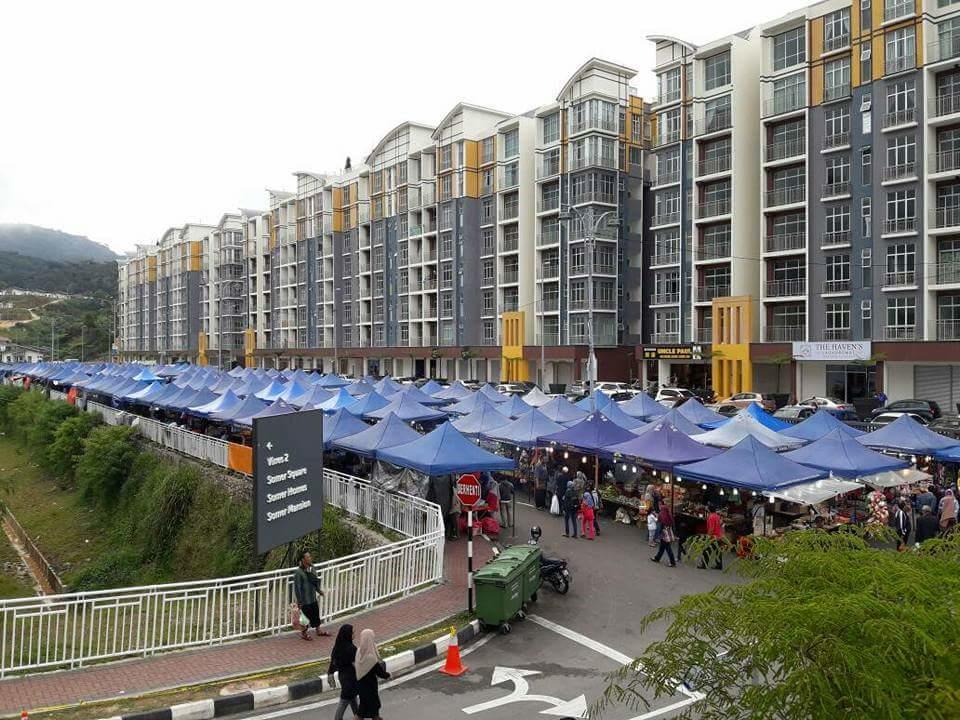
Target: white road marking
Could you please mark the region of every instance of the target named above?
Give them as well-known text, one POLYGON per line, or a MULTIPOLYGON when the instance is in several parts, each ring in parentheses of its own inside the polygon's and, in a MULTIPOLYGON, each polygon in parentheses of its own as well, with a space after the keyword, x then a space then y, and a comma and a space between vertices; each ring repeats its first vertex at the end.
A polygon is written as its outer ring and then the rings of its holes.
POLYGON ((673 711, 679 710, 702 699, 701 694, 695 694, 681 701, 659 709, 651 711, 633 718, 630 720, 652 720, 673 711))
MULTIPOLYGON (((274 718, 280 718, 337 704, 339 700, 339 696, 328 699, 257 715, 249 716, 249 720, 270 720, 274 718)), ((437 670, 445 664, 445 659, 389 681, 379 686, 381 690, 393 687, 437 670)), ((486 634, 461 651, 461 657, 468 655, 475 650, 480 648, 496 636, 495 634, 486 634)))
POLYGON ((510 681, 514 687, 511 693, 505 696, 463 708, 463 712, 467 714, 473 714, 517 702, 539 702, 552 706, 539 712, 541 714, 567 717, 584 718, 587 710, 586 699, 582 694, 569 701, 562 700, 556 697, 529 693, 530 687, 525 677, 542 674, 538 671, 496 666, 492 674, 491 687, 510 681))

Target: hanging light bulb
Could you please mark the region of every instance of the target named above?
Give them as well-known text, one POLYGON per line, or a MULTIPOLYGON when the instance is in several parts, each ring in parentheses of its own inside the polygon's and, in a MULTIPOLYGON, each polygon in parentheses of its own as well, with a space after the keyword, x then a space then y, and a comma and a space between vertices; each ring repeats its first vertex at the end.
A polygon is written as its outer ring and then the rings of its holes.
POLYGON ((753 497, 755 497, 759 494, 755 491, 753 491, 752 494, 753 497))
POLYGON ((703 490, 707 490, 707 485, 705 484, 703 484, 702 487, 703 490))
POLYGON ((657 470, 655 469, 653 469, 652 472, 653 477, 657 477, 657 470))
POLYGON ((768 499, 768 503, 771 504, 775 503, 774 502, 774 498, 773 497, 769 497, 768 499))
POLYGON ((569 452, 565 451, 564 454, 564 459, 568 459, 569 457, 569 452))
POLYGON ((582 456, 582 463, 586 464, 585 463, 587 462, 587 458, 586 456, 582 456))
POLYGON ((736 495, 740 494, 738 493, 738 489, 734 488, 732 491, 732 495, 738 496, 736 495))
POLYGON ((637 466, 635 465, 632 466, 632 471, 634 474, 637 473, 637 466))
POLYGON ((720 495, 723 496, 725 495, 725 492, 723 488, 721 488, 719 492, 720 495))
POLYGON ((626 472, 627 468, 627 466, 624 462, 624 464, 622 464, 622 471, 626 472))
POLYGON ((565 464, 565 466, 563 466, 563 472, 568 472, 568 468, 565 464))
POLYGON ((516 446, 516 451, 520 451, 521 450, 520 446, 516 446))

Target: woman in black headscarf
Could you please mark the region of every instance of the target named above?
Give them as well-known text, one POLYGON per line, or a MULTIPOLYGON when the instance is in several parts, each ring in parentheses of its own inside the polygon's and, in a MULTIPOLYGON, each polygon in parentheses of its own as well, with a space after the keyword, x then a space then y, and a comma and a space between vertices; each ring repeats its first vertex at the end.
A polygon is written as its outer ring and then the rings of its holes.
POLYGON ((359 707, 357 699, 358 693, 356 669, 354 663, 357 651, 353 641, 353 625, 345 624, 339 629, 331 655, 328 671, 329 676, 338 671, 338 680, 341 691, 339 704, 335 716, 335 720, 343 720, 344 712, 348 706, 352 709, 354 717, 359 716, 359 707))

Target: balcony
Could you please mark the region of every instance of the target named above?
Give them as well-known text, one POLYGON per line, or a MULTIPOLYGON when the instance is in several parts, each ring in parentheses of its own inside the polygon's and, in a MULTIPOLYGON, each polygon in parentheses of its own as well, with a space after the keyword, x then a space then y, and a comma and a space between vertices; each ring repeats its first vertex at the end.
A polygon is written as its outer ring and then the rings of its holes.
POLYGON ((950 59, 960 55, 960 33, 947 33, 932 42, 927 44, 927 54, 925 60, 928 64, 950 59))
POLYGON ((503 236, 501 244, 501 252, 514 252, 518 250, 519 242, 519 235, 514 235, 512 236, 503 236))
POLYGON ((806 239, 804 233, 784 233, 780 234, 774 234, 766 236, 765 245, 765 251, 769 253, 801 250, 805 249, 806 239))
POLYGON ((519 273, 517 269, 504 269, 501 274, 501 283, 506 284, 517 283, 519 278, 519 273))
POLYGON ((428 277, 423 280, 421 284, 423 290, 428 290, 428 291, 437 289, 437 277, 428 277))
POLYGON ((845 293, 850 291, 850 281, 848 277, 847 279, 830 280, 824 281, 822 292, 825 294, 838 293, 845 293))
POLYGON ((696 332, 696 341, 703 344, 711 344, 713 340, 713 330, 711 326, 699 327, 696 332))
POLYGON ((519 204, 512 204, 510 205, 504 205, 501 215, 500 220, 509 220, 516 219, 519 215, 519 204))
POLYGON ((655 148, 678 142, 680 139, 680 130, 665 132, 659 132, 653 139, 653 147, 655 148))
POLYGON ((556 346, 560 345, 560 336, 559 332, 553 331, 554 332, 549 331, 537 334, 537 343, 546 346, 556 346))
MULTIPOLYGON (((617 205, 617 199, 616 193, 597 191, 588 191, 579 193, 573 197, 572 204, 577 205, 592 203, 599 203, 611 205, 617 205)), ((557 207, 559 207, 559 194, 558 199, 557 207)))
POLYGON ((891 234, 910 233, 916 231, 916 218, 897 218, 887 219, 884 221, 883 234, 891 234))
POLYGON ((930 157, 930 163, 933 167, 935 172, 950 172, 960 170, 960 151, 950 150, 932 154, 930 157))
POLYGON ((936 267, 936 282, 939 284, 949 284, 960 283, 960 262, 950 262, 946 263, 939 263, 936 267))
POLYGON ((680 212, 670 212, 668 213, 663 213, 654 215, 651 220, 651 226, 654 227, 680 223, 680 212))
POLYGON ((827 328, 822 331, 822 339, 825 341, 845 341, 851 339, 851 333, 850 328, 827 328))
POLYGON ((590 167, 598 167, 612 169, 617 169, 617 162, 616 157, 588 152, 583 155, 578 157, 570 157, 570 171, 574 171, 590 167))
POLYGON ((826 248, 828 247, 849 245, 851 241, 849 230, 844 230, 840 231, 823 232, 821 247, 826 248))
POLYGON ((849 97, 851 93, 851 85, 848 83, 843 83, 832 87, 824 87, 823 94, 824 102, 829 102, 849 97))
POLYGON ((916 275, 915 271, 899 271, 897 272, 888 272, 884 274, 883 287, 886 288, 911 287, 916 285, 916 275))
POLYGON ((882 126, 884 129, 911 124, 916 122, 916 108, 908 108, 908 109, 887 113, 882 117, 882 126))
POLYGON ((537 235, 537 245, 550 245, 559 243, 560 235, 559 226, 551 226, 553 227, 542 228, 537 235))
POLYGON ((698 261, 705 261, 729 258, 731 250, 731 244, 729 240, 713 240, 709 241, 702 241, 699 245, 698 261))
POLYGON ((655 178, 655 185, 659 186, 673 184, 680 182, 680 170, 664 172, 658 173, 655 178))
POLYGON ((774 97, 768 99, 764 101, 764 117, 769 117, 795 111, 805 107, 806 105, 806 90, 805 86, 801 86, 777 93, 775 92, 774 97))
POLYGON ((847 195, 850 195, 850 184, 847 180, 842 182, 827 183, 823 185, 821 197, 824 199, 847 195))
POLYGON ((944 208, 935 208, 932 213, 931 222, 934 228, 939 229, 951 228, 960 226, 960 207, 946 207, 944 208))
POLYGON ((913 326, 888 326, 884 328, 884 339, 888 341, 913 341, 916 337, 916 328, 913 326))
POLYGON ((559 193, 552 193, 547 195, 542 195, 537 198, 537 213, 547 212, 560 209, 560 197, 559 193))
POLYGON ((653 255, 650 262, 651 266, 661 266, 674 265, 678 264, 680 260, 680 256, 679 252, 665 252, 663 253, 658 253, 653 255))
POLYGON ((437 257, 437 253, 435 248, 425 248, 422 253, 422 262, 427 263, 436 261, 437 257))
POLYGON ((548 157, 546 156, 542 157, 537 169, 537 178, 540 179, 546 178, 560 173, 560 164, 559 155, 555 153, 548 157))
POLYGON ((650 337, 650 341, 652 344, 663 345, 667 345, 678 344, 680 341, 680 334, 677 332, 661 332, 659 333, 651 333, 650 337))
POLYGON ((907 162, 895 165, 889 165, 883 169, 883 181, 892 181, 915 177, 916 175, 916 162, 907 162))
POLYGON ((953 341, 960 340, 960 320, 936 320, 936 330, 937 340, 946 341, 953 341))
POLYGON ((801 137, 795 139, 779 141, 767 144, 766 149, 766 161, 769 162, 782 160, 805 155, 806 149, 805 138, 801 137))
POLYGON ((831 150, 850 146, 850 136, 849 132, 840 132, 824 136, 823 149, 826 150, 831 150))
POLYGON ((551 295, 540 300, 537 307, 540 312, 555 312, 559 310, 559 297, 556 295, 551 295))
POLYGON ((708 117, 704 117, 696 119, 694 125, 696 136, 722 131, 730 128, 732 124, 732 114, 731 109, 727 108, 722 110, 716 111, 708 117))
POLYGON ((796 278, 792 279, 767 281, 765 284, 765 297, 771 298, 797 297, 806 295, 806 280, 803 278, 796 278))
MULTIPOLYGON (((655 293, 650 295, 650 306, 672 305, 679 304, 680 296, 679 292, 671 292, 669 293, 655 293)), ((570 307, 574 307, 572 303, 570 307)))
POLYGON ((559 278, 560 274, 560 267, 559 263, 552 263, 545 262, 537 266, 537 278, 543 280, 550 280, 559 278))
POLYGON ((679 88, 663 91, 658 96, 656 102, 658 104, 663 104, 678 101, 681 96, 681 92, 679 88))
POLYGON ((731 166, 731 156, 729 152, 709 159, 702 160, 697 163, 697 176, 706 176, 729 171, 731 166))
POLYGON ((850 37, 849 33, 845 33, 831 38, 824 38, 823 48, 824 52, 830 52, 850 46, 850 37))
POLYGON ((765 192, 765 207, 769 208, 805 202, 805 185, 798 185, 769 191, 765 192))
POLYGON ((770 325, 765 328, 765 340, 769 342, 785 342, 802 341, 805 337, 805 326, 801 325, 770 325))
POLYGON ((598 130, 616 133, 618 129, 617 126, 617 121, 615 117, 605 118, 595 113, 587 113, 594 116, 577 121, 571 111, 569 126, 570 134, 575 134, 592 130, 598 130))
POLYGON ((731 202, 730 198, 719 200, 700 203, 696 204, 696 215, 698 219, 714 217, 730 214, 731 210, 731 202))
POLYGON ((887 57, 885 61, 885 74, 893 74, 914 69, 916 66, 916 56, 912 54, 895 57, 887 57))
POLYGON ((717 298, 726 297, 730 295, 730 284, 713 283, 713 284, 698 285, 697 289, 696 298, 697 302, 709 302, 717 298))

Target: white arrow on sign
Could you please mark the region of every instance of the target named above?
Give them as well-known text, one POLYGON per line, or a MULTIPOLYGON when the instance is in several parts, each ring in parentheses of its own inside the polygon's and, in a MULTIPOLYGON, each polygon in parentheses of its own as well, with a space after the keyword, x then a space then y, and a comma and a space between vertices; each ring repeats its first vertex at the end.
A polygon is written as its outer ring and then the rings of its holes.
POLYGON ((463 709, 465 714, 473 714, 516 702, 542 702, 551 706, 538 714, 562 717, 587 718, 587 707, 585 695, 581 695, 568 702, 552 696, 529 694, 529 684, 524 677, 541 674, 537 671, 497 666, 495 666, 490 685, 495 686, 511 680, 515 688, 511 693, 503 697, 483 703, 473 705, 463 709))
POLYGON ((268 441, 265 445, 268 450, 272 450, 273 449, 273 445, 271 441, 268 441))

